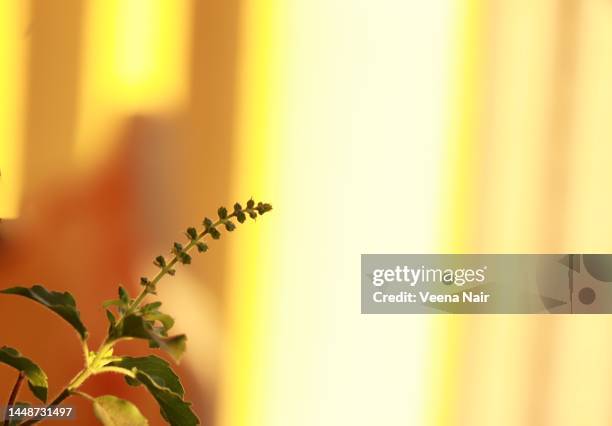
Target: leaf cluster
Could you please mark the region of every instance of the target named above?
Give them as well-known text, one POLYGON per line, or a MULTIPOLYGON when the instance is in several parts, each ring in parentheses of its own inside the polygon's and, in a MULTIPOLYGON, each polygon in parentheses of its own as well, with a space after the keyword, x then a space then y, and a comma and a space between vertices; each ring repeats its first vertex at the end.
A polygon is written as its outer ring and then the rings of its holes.
MULTIPOLYGON (((199 424, 198 418, 184 398, 184 390, 178 377, 166 361, 154 355, 140 357, 118 356, 114 353, 114 345, 121 340, 139 339, 147 342, 149 347, 164 350, 177 364, 186 350, 186 336, 182 334, 170 334, 175 322, 172 316, 161 310, 162 301, 145 302, 147 295, 156 295, 156 286, 165 275, 175 276, 177 264, 188 265, 192 262, 191 252, 204 253, 208 251, 207 237, 217 241, 221 236, 221 229, 232 233, 236 228, 235 221, 241 224, 249 218, 254 219, 272 210, 272 205, 265 203, 256 203, 250 198, 243 207, 240 203, 235 203, 231 212, 221 206, 217 212, 217 221, 205 217, 200 228, 190 227, 185 231, 186 243, 174 242, 167 257, 160 255, 153 260, 159 272, 151 279, 143 276, 140 280, 142 288, 138 296, 132 297, 125 288, 119 285, 117 298, 104 302, 103 306, 108 322, 107 336, 96 351, 90 350, 88 344, 88 332, 80 317, 75 299, 70 293, 51 291, 40 285, 29 287, 18 286, 0 290, 0 294, 15 295, 29 299, 49 309, 67 322, 74 330, 82 342, 84 357, 84 367, 48 406, 53 408, 75 394, 91 400, 94 413, 103 426, 130 425, 134 426, 147 425, 148 421, 134 404, 111 395, 91 396, 79 391, 80 386, 93 375, 109 372, 123 374, 129 386, 144 386, 157 402, 162 416, 172 426, 190 426, 199 424)), ((21 382, 25 379, 32 394, 42 402, 47 403, 48 381, 46 373, 36 364, 12 348, 4 346, 0 348, 0 362, 17 370, 20 375, 10 396, 16 398, 21 382)), ((5 425, 29 425, 42 421, 42 417, 23 420, 5 421, 5 425)), ((25 403, 9 400, 9 406, 29 406, 25 403)))

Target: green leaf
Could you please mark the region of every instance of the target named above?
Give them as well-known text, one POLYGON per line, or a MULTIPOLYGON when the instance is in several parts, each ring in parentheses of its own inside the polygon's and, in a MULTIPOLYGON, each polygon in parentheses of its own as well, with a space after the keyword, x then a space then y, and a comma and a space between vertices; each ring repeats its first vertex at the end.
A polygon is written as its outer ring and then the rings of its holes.
POLYGON ((105 310, 107 318, 109 322, 109 333, 111 329, 112 330, 113 327, 115 327, 116 321, 115 317, 111 311, 107 310, 105 310))
POLYGON ((182 244, 177 242, 174 242, 173 244, 172 253, 177 255, 182 252, 183 252, 184 248, 182 244))
POLYGON ((144 314, 143 318, 148 321, 159 321, 163 326, 164 330, 168 331, 174 326, 175 320, 169 315, 161 312, 155 311, 157 312, 152 312, 144 314))
POLYGON ((6 346, 0 347, 0 362, 10 366, 21 372, 23 372, 28 381, 28 385, 33 394, 41 401, 45 403, 47 398, 48 382, 47 377, 43 370, 29 359, 23 356, 16 350, 6 346))
POLYGON ((162 302, 156 301, 157 302, 152 302, 145 305, 140 308, 140 310, 144 313, 152 312, 157 310, 162 304, 162 302))
POLYGON ((158 266, 158 267, 162 268, 166 266, 166 261, 164 257, 160 255, 161 256, 157 256, 154 261, 154 265, 158 266))
POLYGON ((134 404, 128 401, 116 397, 112 395, 103 395, 94 399, 93 406, 94 413, 98 420, 105 426, 144 426, 148 425, 148 421, 134 404))
POLYGON ((124 337, 140 338, 148 341, 151 347, 158 347, 164 350, 172 356, 174 360, 178 363, 186 348, 186 335, 180 335, 167 337, 162 334, 166 329, 161 329, 154 327, 154 322, 137 313, 133 313, 124 318, 123 322, 113 329, 113 333, 110 338, 117 339, 124 337))
POLYGON ((153 339, 158 346, 169 354, 173 358, 176 363, 179 363, 182 356, 186 350, 186 344, 187 338, 185 334, 178 335, 167 337, 163 337, 155 336, 153 339))
POLYGON ((119 299, 122 304, 127 306, 130 303, 130 299, 129 295, 125 289, 121 286, 119 286, 118 289, 118 293, 119 299))
POLYGON ((30 288, 22 287, 13 287, 0 291, 0 293, 19 295, 35 301, 45 306, 53 311, 60 316, 74 327, 83 341, 87 338, 88 333, 86 328, 81 321, 79 312, 76 308, 76 303, 72 295, 67 292, 62 293, 53 291, 49 291, 40 285, 36 285, 30 288))
POLYGON ((116 325, 116 319, 112 312, 108 310, 105 310, 106 315, 109 323, 108 331, 107 331, 109 335, 112 335, 114 329, 116 325))
POLYGON ((123 337, 129 337, 146 339, 150 339, 150 326, 147 325, 145 321, 141 316, 135 314, 131 314, 125 317, 119 328, 116 329, 116 335, 110 337, 117 339, 123 337))
POLYGON ((121 300, 117 299, 110 299, 112 300, 107 300, 103 302, 102 306, 104 307, 102 308, 107 308, 113 306, 122 306, 123 304, 123 302, 121 300))
POLYGON ((256 208, 256 209, 260 215, 262 215, 272 210, 272 206, 271 204, 259 202, 256 208))
POLYGON ((190 255, 183 251, 184 252, 179 252, 177 255, 177 257, 181 263, 186 265, 191 264, 192 259, 190 255))
MULTIPOLYGON (((184 390, 177 375, 173 372, 168 362, 158 357, 152 355, 145 357, 125 357, 118 361, 114 362, 108 365, 124 368, 130 370, 136 369, 148 375, 158 386, 167 388, 181 397, 184 397, 184 390)), ((139 385, 131 378, 126 375, 126 381, 132 385, 139 385)))
POLYGON ((186 233, 187 237, 192 241, 197 239, 198 237, 198 233, 195 227, 189 227, 188 229, 187 227, 186 233))
POLYGON ((200 424, 198 417, 191 411, 191 404, 183 400, 182 394, 175 392, 167 385, 162 385, 159 380, 159 376, 153 376, 144 371, 136 369, 136 380, 145 386, 160 406, 160 412, 164 419, 172 426, 194 426, 200 424))
POLYGON ((125 378, 129 385, 136 386, 142 384, 146 387, 159 404, 161 414, 171 425, 182 426, 188 426, 200 424, 198 418, 192 411, 190 407, 191 404, 184 401, 184 390, 177 375, 173 372, 168 363, 163 359, 153 356, 135 358, 131 357, 126 357, 119 361, 116 361, 108 365, 129 369, 135 373, 136 379, 126 376, 125 378))

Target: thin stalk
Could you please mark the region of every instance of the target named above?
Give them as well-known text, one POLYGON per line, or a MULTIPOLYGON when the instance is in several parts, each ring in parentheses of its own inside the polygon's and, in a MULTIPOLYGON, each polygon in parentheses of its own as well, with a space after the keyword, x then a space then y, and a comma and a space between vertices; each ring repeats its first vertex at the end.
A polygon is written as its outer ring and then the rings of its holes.
POLYGON ((9 410, 14 404, 18 395, 21 386, 26 375, 21 371, 20 371, 13 387, 9 396, 7 407, 5 415, 5 419, 2 426, 8 426, 10 422, 8 414, 9 414, 9 410))
MULTIPOLYGON (((119 318, 118 323, 122 321, 124 317, 128 315, 138 308, 140 304, 149 293, 151 288, 154 288, 157 283, 175 266, 178 261, 178 257, 176 254, 157 274, 150 283, 148 283, 136 298, 132 302, 128 307, 124 315, 119 318)), ((227 216, 227 218, 218 220, 212 224, 209 229, 203 231, 199 233, 197 238, 191 241, 185 246, 184 251, 188 253, 208 234, 210 228, 216 228, 218 226, 224 223, 224 221, 228 220, 236 216, 236 211, 227 216)), ((245 209, 246 212, 254 210, 252 209, 245 209)))
MULTIPOLYGON (((72 395, 72 392, 66 389, 65 389, 46 407, 49 408, 58 405, 66 399, 72 395)), ((39 417, 37 418, 33 418, 23 423, 21 423, 21 426, 27 426, 35 424, 44 419, 45 418, 39 417)))
POLYGON ((134 372, 128 369, 120 367, 108 366, 106 366, 101 368, 98 372, 98 374, 101 373, 115 373, 119 374, 133 378, 137 378, 134 372))
POLYGON ((80 391, 74 391, 73 394, 79 396, 80 396, 92 402, 95 402, 95 398, 88 394, 84 392, 80 391))

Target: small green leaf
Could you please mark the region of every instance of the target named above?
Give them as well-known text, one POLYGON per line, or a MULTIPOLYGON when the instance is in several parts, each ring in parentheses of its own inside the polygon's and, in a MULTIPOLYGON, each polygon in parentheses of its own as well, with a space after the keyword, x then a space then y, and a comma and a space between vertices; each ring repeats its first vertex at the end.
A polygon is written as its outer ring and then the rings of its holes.
POLYGON ((224 224, 226 229, 228 232, 232 232, 236 227, 234 223, 229 220, 227 220, 224 224))
POLYGON ((107 300, 102 303, 103 308, 108 308, 112 306, 119 306, 123 305, 123 302, 121 300, 117 299, 113 299, 111 300, 107 300))
POLYGON ((173 254, 177 255, 183 252, 184 248, 182 244, 177 242, 174 242, 172 252, 173 254))
POLYGON ((236 213, 236 217, 239 223, 244 223, 246 219, 246 216, 244 212, 241 211, 236 213))
POLYGON ((143 318, 148 321, 159 321, 163 326, 166 331, 170 330, 173 326, 175 322, 173 318, 169 315, 161 312, 155 311, 154 312, 144 313, 143 318))
MULTIPOLYGON (((135 313, 125 317, 120 327, 115 327, 111 336, 112 339, 118 339, 124 337, 129 337, 143 339, 148 341, 151 347, 158 347, 167 352, 178 363, 186 348, 186 335, 179 335, 167 337, 154 327, 154 322, 139 314, 135 313)), ((160 319, 155 319, 157 320, 163 323, 160 319)), ((165 329, 160 330, 165 333, 165 329)), ((163 320, 168 321, 168 319, 163 320)))
POLYGON ((136 369, 136 380, 144 385, 159 404, 162 417, 172 426, 195 426, 200 424, 199 420, 191 409, 191 404, 183 400, 182 395, 174 391, 166 385, 160 384, 159 377, 153 376, 144 371, 136 369))
POLYGON ((252 199, 249 199, 247 203, 247 207, 248 209, 252 209, 255 205, 255 201, 251 198, 252 199))
POLYGON ((108 310, 105 310, 108 321, 109 322, 108 333, 110 335, 112 334, 114 329, 116 325, 116 319, 112 312, 108 310))
POLYGON ((218 215, 220 219, 224 219, 227 218, 228 213, 226 208, 224 207, 219 207, 218 211, 218 215))
POLYGON ((148 329, 151 325, 147 325, 144 319, 139 315, 135 314, 131 314, 126 316, 121 324, 120 323, 121 327, 115 330, 115 335, 111 336, 111 338, 116 339, 123 337, 129 337, 146 339, 150 339, 150 333, 148 329))
POLYGON ((160 268, 164 268, 166 265, 166 261, 164 257, 160 255, 161 256, 157 256, 154 261, 154 265, 160 267, 160 268))
POLYGON ((186 350, 186 344, 187 338, 185 334, 178 335, 167 337, 161 337, 157 335, 153 335, 153 339, 158 346, 169 354, 173 358, 176 363, 179 363, 183 355, 186 350))
POLYGON ((182 252, 178 254, 178 258, 181 263, 186 265, 191 264, 192 259, 190 255, 185 252, 182 252))
POLYGON ((198 237, 198 233, 195 227, 188 227, 186 231, 186 236, 191 240, 196 240, 198 237))
POLYGON ((37 365, 27 358, 22 356, 17 350, 6 346, 0 347, 0 362, 10 366, 16 369, 24 374, 28 381, 28 385, 33 394, 42 402, 46 402, 47 397, 48 383, 47 377, 43 370, 37 365))
POLYGON ((114 316, 112 312, 108 310, 105 310, 107 318, 111 326, 114 326, 116 322, 115 316, 114 316))
POLYGON ((76 304, 72 295, 67 292, 61 293, 53 291, 50 292, 40 285, 36 285, 30 288, 22 287, 13 287, 0 291, 0 293, 19 295, 35 301, 45 306, 53 311, 64 319, 74 327, 79 334, 82 340, 86 339, 88 335, 87 330, 81 321, 79 312, 76 308, 76 304))
POLYGON ((203 224, 206 231, 213 225, 213 221, 209 218, 207 217, 203 220, 203 224))
POLYGON ((119 286, 118 289, 119 300, 123 303, 122 304, 127 306, 130 302, 130 298, 126 290, 121 286, 119 286))
POLYGON ((154 302, 152 302, 142 306, 140 309, 143 313, 153 312, 157 310, 162 304, 162 302, 158 301, 154 302))
POLYGON ((202 242, 198 242, 196 246, 197 246, 198 252, 203 253, 207 251, 208 249, 208 245, 202 242))
POLYGON ((128 401, 116 397, 112 395, 103 395, 94 399, 93 406, 94 413, 97 419, 105 426, 144 426, 148 425, 148 421, 134 404, 128 401))
POLYGON ((265 203, 261 203, 261 202, 257 205, 256 209, 260 215, 262 215, 272 210, 272 208, 271 204, 265 203))
POLYGON ((219 231, 216 228, 212 227, 209 229, 209 233, 213 239, 217 240, 219 239, 221 235, 219 231))
MULTIPOLYGON (((135 369, 147 374, 158 386, 167 388, 181 397, 184 397, 184 390, 177 375, 173 372, 168 362, 158 357, 152 355, 145 357, 125 357, 118 361, 114 362, 108 365, 124 368, 130 370, 135 369)), ((132 385, 139 385, 131 378, 126 376, 126 381, 132 385)))

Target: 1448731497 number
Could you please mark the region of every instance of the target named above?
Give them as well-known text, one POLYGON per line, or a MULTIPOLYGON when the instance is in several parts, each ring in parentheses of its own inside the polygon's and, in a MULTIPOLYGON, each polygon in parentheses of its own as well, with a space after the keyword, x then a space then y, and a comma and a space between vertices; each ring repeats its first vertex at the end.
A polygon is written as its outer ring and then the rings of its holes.
POLYGON ((5 407, 2 411, 5 415, 5 419, 16 420, 27 418, 74 418, 75 411, 73 407, 67 406, 42 406, 38 407, 27 405, 16 404, 11 406, 5 407))

